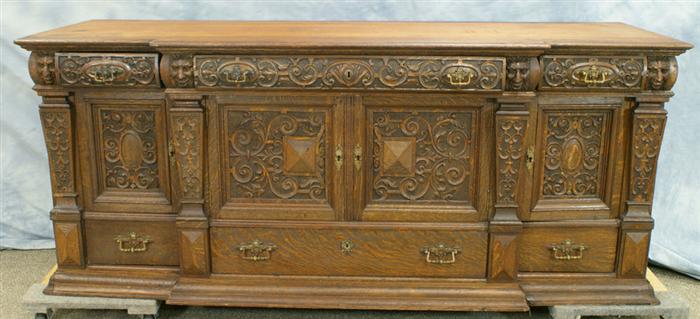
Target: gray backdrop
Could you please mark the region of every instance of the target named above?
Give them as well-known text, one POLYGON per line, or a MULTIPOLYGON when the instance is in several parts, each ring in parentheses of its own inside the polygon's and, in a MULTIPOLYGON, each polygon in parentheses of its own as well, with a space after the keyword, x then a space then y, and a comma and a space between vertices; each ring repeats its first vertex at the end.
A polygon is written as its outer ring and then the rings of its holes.
MULTIPOLYGON (((57 27, 90 19, 184 19, 293 20, 433 20, 456 21, 620 21, 700 45, 700 4, 696 2, 655 2, 615 1, 593 2, 553 1, 497 1, 475 2, 433 1, 366 1, 344 2, 316 1, 277 2, 261 1, 229 2, 215 1, 93 1, 32 1, 2 2, 1 36, 0 129, 0 247, 28 249, 53 247, 52 232, 48 212, 51 206, 49 172, 37 108, 40 101, 31 89, 32 84, 26 68, 28 53, 11 43, 16 38, 57 27)), ((700 205, 700 170, 697 163, 700 152, 700 114, 696 100, 700 94, 700 48, 679 57, 680 75, 674 90, 676 95, 667 106, 670 113, 660 159, 653 210, 656 223, 652 238, 651 258, 655 261, 700 278, 700 215, 696 210, 700 205)))

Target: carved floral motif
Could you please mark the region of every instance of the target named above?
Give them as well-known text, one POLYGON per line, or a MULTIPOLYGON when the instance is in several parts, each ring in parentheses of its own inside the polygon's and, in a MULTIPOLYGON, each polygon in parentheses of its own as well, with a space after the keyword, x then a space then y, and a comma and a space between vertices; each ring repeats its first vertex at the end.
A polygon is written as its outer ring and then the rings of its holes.
POLYGON ((650 202, 652 198, 654 171, 659 153, 660 149, 664 123, 664 118, 639 118, 635 120, 633 147, 632 182, 632 187, 631 191, 633 200, 641 202, 650 202))
POLYGON ((581 115, 573 113, 554 113, 546 116, 546 143, 545 147, 543 195, 556 197, 563 196, 589 196, 597 194, 600 187, 599 183, 600 167, 603 156, 604 142, 603 136, 607 120, 605 114, 589 114, 581 115))
POLYGON ((469 201, 469 179, 472 169, 472 112, 371 112, 372 176, 372 200, 411 200, 469 201))
POLYGON ((323 202, 327 201, 325 173, 326 123, 326 114, 322 112, 292 111, 282 113, 277 111, 227 111, 228 161, 231 179, 230 197, 237 198, 288 199, 302 199, 323 202))
POLYGON ((498 184, 497 187, 497 202, 500 204, 514 204, 516 187, 518 182, 518 176, 520 168, 520 161, 524 154, 523 146, 527 124, 527 120, 523 119, 507 118, 497 120, 496 125, 497 158, 498 156, 497 167, 498 184))
POLYGON ((42 110, 40 114, 43 126, 45 140, 47 147, 50 165, 51 165, 55 188, 56 192, 73 192, 73 171, 71 159, 70 115, 67 111, 47 111, 42 110))
POLYGON ((504 82, 504 58, 418 57, 363 57, 359 58, 337 57, 310 57, 302 56, 290 57, 268 56, 194 56, 195 72, 195 87, 226 87, 327 88, 390 89, 467 90, 503 90, 504 82))
POLYGON ((153 189, 159 187, 157 159, 157 144, 155 128, 155 113, 151 111, 103 110, 100 113, 102 132, 102 154, 106 173, 105 183, 108 188, 129 189, 153 189))
POLYGON ((180 185, 184 198, 191 198, 198 199, 202 197, 202 183, 201 174, 202 154, 201 149, 202 145, 199 139, 200 133, 202 129, 202 121, 200 117, 186 114, 181 115, 172 115, 173 135, 173 147, 172 151, 175 158, 176 167, 180 180, 180 185))
POLYGON ((111 55, 91 54, 69 53, 58 53, 57 58, 61 85, 92 86, 160 86, 157 65, 157 55, 153 54, 127 55, 111 55))
POLYGON ((542 58, 544 67, 542 87, 549 88, 605 88, 620 89, 641 88, 642 78, 645 68, 645 59, 641 57, 586 57, 564 56, 546 56, 542 58))

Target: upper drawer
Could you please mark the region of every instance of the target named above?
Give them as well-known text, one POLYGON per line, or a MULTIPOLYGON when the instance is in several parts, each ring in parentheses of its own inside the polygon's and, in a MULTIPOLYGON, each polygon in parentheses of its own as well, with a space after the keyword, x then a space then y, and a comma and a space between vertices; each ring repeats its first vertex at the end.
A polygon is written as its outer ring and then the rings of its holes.
POLYGON ((543 90, 599 89, 628 90, 642 90, 648 60, 642 56, 560 56, 550 55, 541 57, 542 69, 542 77, 539 87, 543 90))
MULTIPOLYGON (((427 57, 405 56, 362 56, 358 57, 336 56, 267 56, 251 55, 233 56, 211 55, 198 55, 193 57, 194 73, 194 86, 202 88, 241 87, 283 88, 362 89, 493 91, 502 91, 505 86, 505 58, 495 57, 427 57)), ((178 69, 170 69, 177 75, 178 69)), ((174 60, 171 65, 176 65, 174 60)))
POLYGON ((235 227, 214 226, 211 230, 212 272, 223 274, 311 275, 368 276, 406 276, 472 278, 481 278, 485 276, 487 245, 487 233, 482 225, 457 228, 422 228, 400 229, 375 225, 341 226, 306 225, 272 224, 261 228, 237 222, 235 227))
POLYGON ((158 64, 158 54, 135 53, 55 53, 55 61, 58 72, 56 76, 60 85, 67 86, 94 87, 160 87, 158 64))

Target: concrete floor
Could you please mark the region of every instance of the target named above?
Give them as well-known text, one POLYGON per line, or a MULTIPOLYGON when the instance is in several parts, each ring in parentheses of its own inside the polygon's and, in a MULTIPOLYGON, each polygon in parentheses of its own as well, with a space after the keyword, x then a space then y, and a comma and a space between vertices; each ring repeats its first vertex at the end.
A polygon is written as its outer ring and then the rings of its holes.
MULTIPOLYGON (((545 309, 535 309, 530 313, 470 313, 414 312, 356 311, 272 309, 183 307, 165 306, 160 311, 160 318, 213 318, 298 319, 372 319, 396 319, 501 318, 505 319, 550 318, 545 309)), ((54 250, 35 250, 33 251, 0 251, 0 319, 31 319, 34 315, 25 311, 20 303, 24 293, 31 284, 39 282, 55 263, 54 250)), ((685 298, 690 304, 691 319, 700 319, 700 282, 680 274, 662 268, 652 268, 653 271, 666 286, 670 290, 685 298)), ((54 319, 68 319, 99 318, 112 319, 125 318, 136 318, 126 314, 126 311, 92 310, 60 310, 55 314, 54 319)))

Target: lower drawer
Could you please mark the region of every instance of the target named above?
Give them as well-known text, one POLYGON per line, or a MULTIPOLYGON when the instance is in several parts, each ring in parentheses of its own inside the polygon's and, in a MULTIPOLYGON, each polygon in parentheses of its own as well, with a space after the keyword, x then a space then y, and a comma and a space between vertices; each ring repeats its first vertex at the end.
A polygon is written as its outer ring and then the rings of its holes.
POLYGON ((130 221, 108 220, 85 220, 87 258, 88 264, 125 265, 159 265, 166 266, 179 264, 177 233, 174 221, 130 221))
POLYGON ((575 222, 548 222, 526 223, 524 226, 519 247, 520 272, 613 272, 615 268, 616 253, 618 230, 618 225, 616 221, 577 221, 575 222))
POLYGON ((398 229, 383 227, 371 227, 363 225, 355 227, 261 226, 249 226, 215 227, 211 228, 212 272, 223 274, 316 275, 367 276, 405 276, 479 278, 485 277, 487 246, 487 231, 473 228, 457 229, 398 229))

